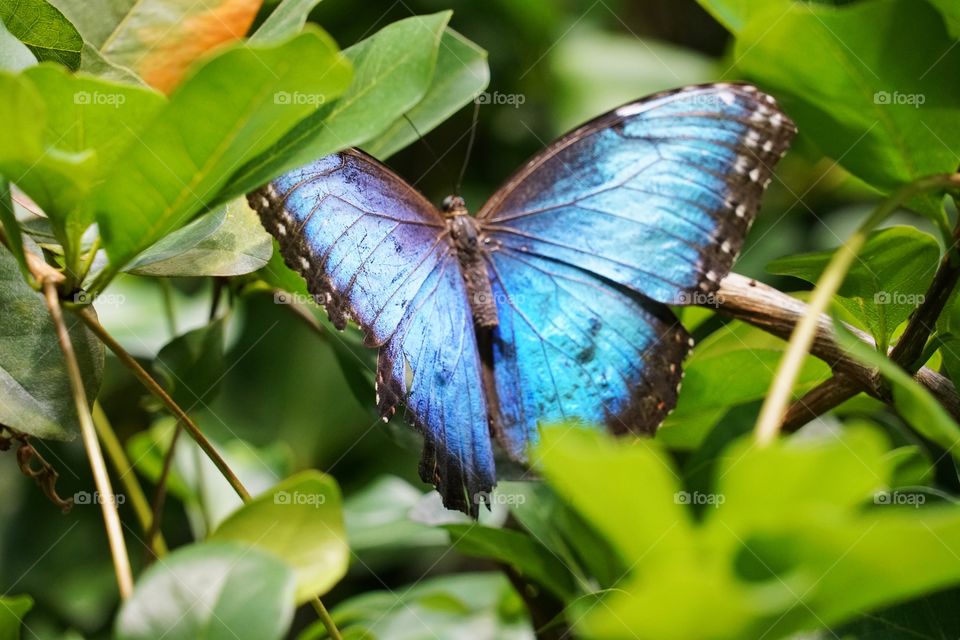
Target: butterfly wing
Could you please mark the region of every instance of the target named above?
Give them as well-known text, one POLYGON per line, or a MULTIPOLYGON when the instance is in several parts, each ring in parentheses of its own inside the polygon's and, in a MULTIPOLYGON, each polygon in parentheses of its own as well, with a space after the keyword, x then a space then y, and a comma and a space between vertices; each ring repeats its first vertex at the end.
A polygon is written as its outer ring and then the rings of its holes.
POLYGON ((249 196, 250 204, 258 211, 266 228, 278 239, 285 262, 303 275, 312 294, 327 310, 334 325, 342 329, 351 318, 360 326, 368 346, 379 348, 377 379, 379 411, 386 419, 403 402, 413 425, 425 435, 420 477, 436 486, 448 507, 477 513, 478 501, 495 483, 486 401, 481 384, 481 370, 468 299, 456 255, 441 217, 430 203, 382 164, 357 150, 348 150, 316 161, 279 178, 249 196))
POLYGON ((686 88, 628 104, 574 130, 527 163, 477 214, 494 243, 524 253, 533 253, 570 264, 625 286, 649 298, 667 304, 690 303, 702 292, 715 290, 720 279, 728 273, 757 210, 774 165, 787 148, 796 130, 790 120, 778 110, 774 99, 749 86, 723 84, 686 88))
POLYGON ((539 422, 573 418, 607 425, 613 430, 653 431, 675 405, 682 363, 690 341, 664 304, 696 303, 706 299, 730 269, 759 206, 762 193, 795 132, 792 122, 778 109, 773 99, 752 87, 726 84, 685 88, 628 104, 574 130, 527 163, 478 213, 486 236, 500 322, 493 334, 493 366, 499 406, 495 429, 507 449, 519 457, 539 422))

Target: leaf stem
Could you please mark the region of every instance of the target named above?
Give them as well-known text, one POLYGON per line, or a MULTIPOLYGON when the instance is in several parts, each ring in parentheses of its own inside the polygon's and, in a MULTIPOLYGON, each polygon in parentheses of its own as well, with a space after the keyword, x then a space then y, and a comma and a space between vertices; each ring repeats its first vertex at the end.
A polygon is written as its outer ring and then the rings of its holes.
POLYGON ((50 315, 55 325, 59 343, 64 356, 81 429, 82 438, 92 470, 101 508, 121 598, 126 599, 131 595, 133 588, 132 572, 119 517, 116 500, 110 481, 87 399, 80 370, 69 334, 65 324, 56 286, 52 280, 43 280, 43 292, 50 315))
POLYGON ((762 445, 768 445, 776 439, 787 410, 800 369, 813 343, 821 316, 826 310, 871 230, 897 210, 906 201, 922 193, 935 190, 960 188, 960 174, 946 174, 926 177, 904 186, 888 199, 882 202, 837 251, 818 280, 806 312, 792 333, 786 352, 780 363, 769 392, 763 404, 755 430, 756 439, 762 445))
POLYGON ((147 534, 147 542, 152 553, 158 557, 166 554, 168 549, 162 535, 151 535, 151 514, 150 507, 145 494, 137 478, 136 473, 99 402, 95 402, 92 411, 93 422, 101 441, 112 464, 124 486, 142 530, 147 534))

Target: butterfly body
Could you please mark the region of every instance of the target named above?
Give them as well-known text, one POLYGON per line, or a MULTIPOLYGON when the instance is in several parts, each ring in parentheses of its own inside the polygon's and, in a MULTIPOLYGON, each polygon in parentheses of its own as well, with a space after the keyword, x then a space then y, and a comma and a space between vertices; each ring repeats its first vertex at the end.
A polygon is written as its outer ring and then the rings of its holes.
POLYGON ((475 323, 478 328, 491 328, 496 326, 498 322, 488 265, 489 255, 492 245, 491 239, 484 234, 478 221, 470 215, 462 198, 458 196, 449 196, 443 200, 441 210, 458 257, 475 323))
POLYGON ((684 88, 641 99, 594 119, 556 141, 524 166, 472 217, 459 197, 448 197, 439 210, 375 158, 349 148, 282 176, 247 196, 267 229, 277 238, 286 263, 305 277, 309 289, 339 329, 355 320, 370 347, 378 348, 377 405, 385 419, 404 406, 406 415, 425 438, 419 475, 439 489, 446 506, 475 514, 495 483, 493 442, 522 462, 542 423, 569 422, 603 426, 614 433, 652 433, 677 402, 683 362, 693 342, 667 305, 705 304, 733 265, 777 160, 784 154, 796 130, 771 97, 748 85, 718 84, 684 88))

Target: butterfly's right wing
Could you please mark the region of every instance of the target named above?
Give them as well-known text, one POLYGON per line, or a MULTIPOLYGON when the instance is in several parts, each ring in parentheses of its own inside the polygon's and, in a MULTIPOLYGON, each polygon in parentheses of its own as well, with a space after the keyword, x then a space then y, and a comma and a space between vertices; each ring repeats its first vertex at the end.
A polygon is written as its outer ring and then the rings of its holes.
POLYGON ((487 409, 471 312, 459 264, 441 216, 427 200, 382 164, 357 150, 348 150, 321 159, 277 179, 247 197, 268 230, 277 238, 286 263, 303 275, 314 298, 326 308, 334 325, 342 329, 351 318, 361 326, 368 346, 379 347, 377 380, 379 409, 384 418, 392 414, 399 403, 406 404, 409 418, 425 437, 420 477, 436 486, 448 507, 476 513, 479 502, 495 482, 487 409))

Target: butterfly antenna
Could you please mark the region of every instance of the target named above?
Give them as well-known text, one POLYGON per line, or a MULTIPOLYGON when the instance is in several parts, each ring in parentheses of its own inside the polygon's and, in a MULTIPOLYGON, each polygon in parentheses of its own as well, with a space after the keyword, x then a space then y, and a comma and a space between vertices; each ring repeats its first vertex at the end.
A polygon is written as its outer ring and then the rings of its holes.
POLYGON ((474 103, 474 109, 470 132, 465 157, 455 188, 454 193, 458 195, 460 194, 462 183, 470 158, 475 140, 479 113, 480 101, 476 100, 474 103))
POLYGON ((425 138, 420 132, 412 120, 408 116, 407 114, 403 114, 403 117, 415 132, 418 137, 419 141, 423 144, 433 157, 435 162, 439 162, 440 159, 435 150, 430 145, 425 138))

